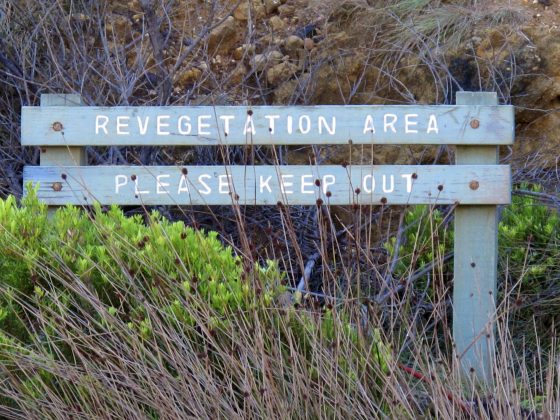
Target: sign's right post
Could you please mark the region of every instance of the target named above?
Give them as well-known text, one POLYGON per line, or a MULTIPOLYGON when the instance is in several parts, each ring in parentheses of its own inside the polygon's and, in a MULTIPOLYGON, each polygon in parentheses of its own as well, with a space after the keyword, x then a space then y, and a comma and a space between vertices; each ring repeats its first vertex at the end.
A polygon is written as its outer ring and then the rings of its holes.
MULTIPOLYGON (((496 304, 498 225, 497 207, 493 205, 458 205, 455 212, 454 277, 453 310, 453 333, 456 351, 462 371, 483 385, 490 386, 492 382, 492 369, 495 352, 494 330, 495 326, 496 304)), ((456 165, 475 164, 496 164, 498 160, 498 148, 494 146, 456 146, 456 165)), ((498 105, 496 93, 457 92, 456 105, 498 105)), ((471 127, 475 128, 478 121, 472 120, 471 127)))

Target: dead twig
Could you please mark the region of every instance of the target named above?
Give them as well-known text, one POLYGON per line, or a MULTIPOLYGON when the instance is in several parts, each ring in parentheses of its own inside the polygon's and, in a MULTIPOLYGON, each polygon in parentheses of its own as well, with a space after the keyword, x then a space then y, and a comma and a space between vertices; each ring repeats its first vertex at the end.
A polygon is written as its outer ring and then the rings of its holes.
POLYGON ((410 275, 405 282, 402 282, 396 285, 394 288, 379 296, 379 295, 374 299, 378 304, 382 304, 389 298, 395 295, 402 290, 412 284, 417 280, 432 271, 437 264, 442 264, 446 262, 452 258, 455 253, 451 252, 445 255, 441 260, 435 260, 424 266, 424 267, 410 275))

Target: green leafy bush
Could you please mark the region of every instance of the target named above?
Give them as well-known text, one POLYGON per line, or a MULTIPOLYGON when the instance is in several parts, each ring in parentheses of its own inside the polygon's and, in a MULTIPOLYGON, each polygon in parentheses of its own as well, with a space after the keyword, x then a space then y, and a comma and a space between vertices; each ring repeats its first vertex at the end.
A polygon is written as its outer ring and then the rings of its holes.
MULTIPOLYGON (((107 211, 96 205, 91 214, 70 206, 59 209, 47 221, 47 208, 30 192, 19 207, 13 197, 0 202, 0 246, 3 250, 0 260, 1 283, 25 295, 43 296, 46 291, 38 277, 51 276, 65 278, 69 282, 75 276, 92 288, 105 303, 116 308, 122 300, 122 294, 133 284, 157 296, 163 290, 181 290, 184 296, 193 290, 219 314, 247 307, 253 303, 252 288, 262 289, 264 302, 270 304, 273 294, 281 290, 280 282, 281 276, 273 262, 269 261, 266 267, 260 268, 249 278, 243 270, 241 259, 219 241, 215 232, 196 231, 180 222, 171 223, 155 212, 151 213, 147 225, 139 214, 128 218, 114 205, 107 211)), ((0 317, 0 328, 21 338, 21 331, 17 331, 17 314, 13 311, 14 303, 8 295, 2 298, 3 311, 0 317)), ((168 309, 179 316, 181 304, 171 301, 168 309)), ((142 312, 141 308, 129 308, 130 312, 142 312)), ((145 322, 137 327, 146 331, 145 322)))
MULTIPOLYGON (((0 202, 0 327, 0 379, 10 377, 0 388, 0 415, 4 405, 38 417, 53 416, 53 407, 62 407, 61 415, 76 406, 91 416, 99 415, 99 406, 125 417, 133 413, 142 413, 152 417, 195 416, 211 411, 220 397, 229 408, 221 412, 227 417, 240 412, 249 392, 255 401, 267 401, 262 389, 277 390, 279 402, 296 398, 291 389, 302 384, 333 401, 339 401, 339 389, 367 389, 367 399, 376 394, 380 375, 386 375, 392 362, 390 348, 382 342, 380 332, 371 326, 359 328, 345 307, 299 310, 292 306, 275 308, 275 297, 286 292, 277 265, 270 261, 264 266, 250 267, 228 247, 224 247, 214 232, 197 231, 179 222, 170 222, 155 211, 148 216, 126 217, 118 207, 104 209, 95 205, 90 212, 70 206, 61 208, 48 217, 46 207, 38 201, 34 191, 30 191, 19 206, 13 197, 0 202), (196 389, 202 383, 223 391, 218 395, 207 389, 196 394, 199 399, 199 411, 194 410, 187 390, 196 389)), ((264 415, 265 402, 260 402, 251 411, 264 415)), ((321 410, 337 410, 337 404, 326 403, 321 410)))
MULTIPOLYGON (((436 261, 443 261, 445 254, 453 249, 453 232, 445 221, 443 212, 439 209, 430 207, 426 205, 417 205, 407 211, 404 220, 404 232, 402 236, 397 255, 397 237, 391 237, 385 244, 385 248, 388 252, 391 259, 398 257, 394 269, 393 276, 399 278, 412 276, 436 261)), ((425 284, 425 278, 423 277, 416 283, 422 288, 425 284)))
MULTIPOLYGON (((538 202, 536 197, 531 195, 514 196, 512 205, 505 208, 502 214, 499 233, 500 247, 500 255, 512 278, 521 280, 522 284, 531 289, 542 287, 546 283, 558 275, 560 263, 560 218, 557 212, 549 207, 538 202)), ((536 185, 532 186, 523 183, 519 189, 537 193, 542 192, 542 188, 536 185)))
MULTIPOLYGON (((524 184, 519 186, 519 190, 528 191, 526 195, 514 194, 511 205, 504 207, 499 225, 499 268, 501 278, 512 278, 521 285, 521 293, 538 293, 558 277, 560 262, 560 218, 555 210, 538 201, 538 193, 543 190, 538 186, 524 184)), ((397 278, 406 278, 420 271, 437 260, 445 273, 452 273, 452 261, 443 265, 443 257, 453 251, 453 225, 445 222, 442 212, 438 209, 425 206, 415 206, 408 211, 405 217, 405 231, 398 250, 398 259, 393 275, 397 278)), ((393 237, 384 245, 392 259, 397 255, 396 245, 397 238, 393 237)), ((415 285, 421 289, 425 283, 425 278, 420 278, 415 285)))

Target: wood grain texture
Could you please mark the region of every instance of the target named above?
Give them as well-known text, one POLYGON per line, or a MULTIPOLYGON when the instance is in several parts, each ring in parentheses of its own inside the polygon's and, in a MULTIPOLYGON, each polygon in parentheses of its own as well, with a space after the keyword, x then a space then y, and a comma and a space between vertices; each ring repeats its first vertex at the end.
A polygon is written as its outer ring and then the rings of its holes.
MULTIPOLYGON (((460 357, 460 363, 465 374, 488 386, 492 385, 492 369, 495 351, 494 331, 495 327, 498 235, 498 219, 496 206, 458 206, 455 211, 455 235, 453 317, 453 333, 457 353, 460 357)), ((481 147, 458 147, 456 154, 457 167, 476 164, 497 164, 498 152, 496 147, 481 147)), ((481 104, 486 105, 493 105, 497 103, 496 93, 481 93, 459 92, 457 96, 457 103, 465 105, 481 104)))
POLYGON ((230 205, 236 203, 243 205, 275 205, 279 202, 294 205, 314 205, 319 198, 326 204, 340 205, 355 204, 363 205, 400 204, 466 204, 495 203, 504 204, 510 202, 510 167, 505 165, 433 166, 412 166, 406 165, 384 166, 305 166, 292 165, 288 166, 160 166, 154 167, 124 166, 68 167, 61 166, 49 167, 26 166, 24 170, 24 182, 40 183, 39 198, 50 205, 74 204, 83 205, 97 201, 103 204, 134 205, 230 205))
POLYGON ((514 136, 513 118, 513 106, 376 106, 354 105, 344 106, 262 106, 134 107, 30 107, 22 107, 22 145, 76 146, 117 145, 169 145, 314 144, 386 144, 451 144, 474 145, 478 144, 497 145, 512 144, 514 136))

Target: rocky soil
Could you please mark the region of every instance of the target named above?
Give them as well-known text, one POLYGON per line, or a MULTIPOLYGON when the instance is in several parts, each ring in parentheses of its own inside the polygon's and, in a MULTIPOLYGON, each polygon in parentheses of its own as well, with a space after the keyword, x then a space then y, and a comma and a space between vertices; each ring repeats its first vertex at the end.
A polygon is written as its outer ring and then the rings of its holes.
MULTIPOLYGON (((461 90, 497 91, 502 102, 516 105, 517 140, 513 150, 502 149, 503 157, 511 160, 521 172, 542 176, 544 170, 550 180, 557 165, 560 147, 560 0, 442 0, 438 1, 320 0, 183 0, 156 2, 149 0, 116 0, 103 3, 103 8, 69 3, 46 19, 51 26, 41 32, 41 17, 48 11, 44 3, 26 0, 22 2, 8 2, 0 27, 7 25, 11 43, 30 41, 16 58, 7 57, 0 65, 24 69, 32 62, 42 61, 50 65, 50 72, 33 71, 33 85, 18 88, 17 96, 63 89, 78 91, 91 103, 153 105, 162 104, 368 104, 453 103, 455 92, 461 90), (84 54, 82 65, 53 63, 72 56, 74 48, 84 54), (51 54, 45 58, 30 55, 34 49, 51 54), (53 44, 42 44, 51 34, 53 44), (59 35, 51 28, 59 26, 59 35)), ((445 161, 452 158, 452 150, 420 147, 392 147, 349 150, 324 148, 317 153, 321 162, 363 161, 392 163, 445 161)), ((291 162, 309 162, 309 152, 288 154, 291 162)))
MULTIPOLYGON (((177 73, 173 82, 174 94, 192 89, 192 102, 300 104, 330 104, 437 103, 452 102, 456 90, 496 90, 503 102, 517 105, 517 141, 513 153, 514 160, 521 166, 534 161, 537 153, 539 166, 556 167, 560 141, 560 4, 555 0, 496 0, 489 2, 443 2, 437 7, 405 10, 406 2, 385 2, 401 4, 403 9, 387 6, 379 10, 378 3, 355 0, 338 2, 291 0, 238 0, 228 2, 218 17, 223 19, 207 36, 207 56, 188 61, 177 73)), ((132 1, 113 8, 115 30, 118 39, 126 39, 144 13, 139 1, 132 1)), ((435 159, 434 152, 426 153, 426 149, 388 148, 374 153, 374 159, 396 162, 435 159)), ((326 151, 324 158, 335 162, 340 153, 326 151)), ((371 154, 358 149, 355 159, 365 155, 368 160, 371 154)), ((173 44, 164 52, 169 58, 174 55, 173 44)), ((186 17, 177 12, 174 17, 176 23, 186 17)), ((194 2, 183 2, 187 10, 194 2)))

